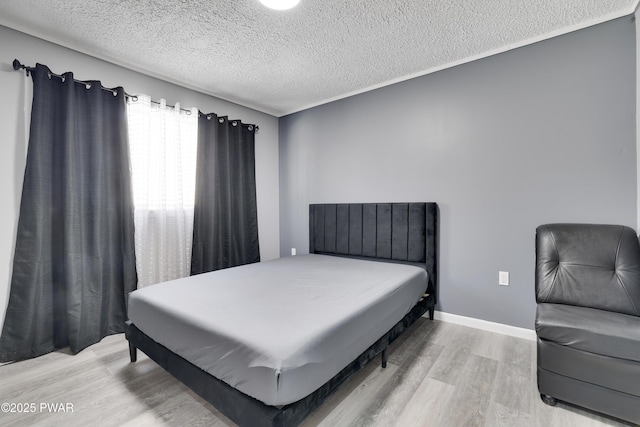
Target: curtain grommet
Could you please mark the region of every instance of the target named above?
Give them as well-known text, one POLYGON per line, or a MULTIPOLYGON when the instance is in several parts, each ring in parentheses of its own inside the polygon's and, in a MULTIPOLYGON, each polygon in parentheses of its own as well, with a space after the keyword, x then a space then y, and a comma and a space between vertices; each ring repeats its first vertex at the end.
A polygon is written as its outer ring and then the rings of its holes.
POLYGON ((218 119, 219 123, 224 123, 224 117, 223 119, 222 117, 218 119))

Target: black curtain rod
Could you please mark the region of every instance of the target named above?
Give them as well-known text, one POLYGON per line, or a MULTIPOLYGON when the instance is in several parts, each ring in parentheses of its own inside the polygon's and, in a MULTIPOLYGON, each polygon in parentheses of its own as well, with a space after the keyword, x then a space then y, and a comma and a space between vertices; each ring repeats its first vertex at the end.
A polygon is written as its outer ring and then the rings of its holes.
MULTIPOLYGON (((15 71, 20 71, 18 70, 24 69, 27 76, 37 68, 33 67, 30 67, 22 64, 18 59, 14 59, 12 64, 15 71)), ((124 97, 132 99, 135 103, 139 98, 135 95, 131 95, 124 91, 124 97)), ((114 95, 118 92, 115 90, 101 86, 101 89, 113 93, 114 95)), ((86 85, 90 85, 90 81, 83 81, 74 79, 75 82, 80 83, 86 85)), ((59 78, 64 80, 64 76, 50 72, 51 75, 59 78)), ((259 129, 259 125, 254 125, 248 124, 248 126, 255 128, 256 133, 259 129)), ((180 108, 180 110, 185 112, 191 115, 191 110, 180 108)), ((205 115, 209 118, 211 115, 199 112, 199 115, 205 115)), ((160 104, 160 102, 152 100, 150 101, 155 104, 160 104)), ((166 105, 167 107, 175 109, 175 106, 171 105, 166 105)), ((231 122, 237 122, 237 120, 228 120, 231 122)))
MULTIPOLYGON (((18 59, 14 59, 13 64, 13 68, 16 72, 21 69, 24 69, 27 76, 37 68, 23 65, 18 59)), ((112 93, 117 95, 117 91, 112 89, 101 86, 101 89, 112 93)), ((74 78, 74 82, 80 83, 88 86, 92 82, 86 81, 82 81, 74 78)), ((50 71, 50 75, 62 79, 64 82, 64 76, 56 74, 50 71)), ((125 92, 124 93, 125 97, 131 98, 135 97, 125 92)))

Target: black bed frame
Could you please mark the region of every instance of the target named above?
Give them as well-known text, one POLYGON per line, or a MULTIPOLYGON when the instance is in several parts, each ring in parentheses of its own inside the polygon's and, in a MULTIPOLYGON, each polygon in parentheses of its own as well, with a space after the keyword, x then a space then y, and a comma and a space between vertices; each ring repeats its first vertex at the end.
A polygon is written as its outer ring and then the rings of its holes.
POLYGON ((365 204, 318 204, 309 206, 310 242, 310 253, 322 254, 378 260, 419 265, 427 270, 429 277, 427 292, 402 320, 334 377, 310 395, 296 402, 280 407, 269 406, 231 387, 154 341, 129 321, 126 322, 125 335, 129 342, 131 362, 136 362, 136 350, 140 350, 233 421, 242 426, 296 426, 318 407, 342 384, 358 372, 372 359, 382 354, 382 367, 386 367, 386 350, 389 344, 426 312, 432 321, 437 300, 438 238, 438 207, 436 203, 369 203, 365 204))

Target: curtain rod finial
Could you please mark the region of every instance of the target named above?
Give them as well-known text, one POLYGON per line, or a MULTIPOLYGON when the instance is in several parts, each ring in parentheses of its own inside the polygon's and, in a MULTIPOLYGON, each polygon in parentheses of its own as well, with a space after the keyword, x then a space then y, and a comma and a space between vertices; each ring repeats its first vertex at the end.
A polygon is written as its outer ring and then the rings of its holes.
POLYGON ((17 71, 21 69, 24 69, 26 73, 27 77, 29 74, 30 68, 22 64, 19 60, 15 59, 14 60, 12 64, 14 70, 17 71))

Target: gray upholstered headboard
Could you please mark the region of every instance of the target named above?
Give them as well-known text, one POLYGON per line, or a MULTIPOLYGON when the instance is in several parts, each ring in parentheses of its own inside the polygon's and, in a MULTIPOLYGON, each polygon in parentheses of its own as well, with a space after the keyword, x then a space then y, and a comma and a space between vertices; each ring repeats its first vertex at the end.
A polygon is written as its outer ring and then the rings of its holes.
POLYGON ((438 207, 436 203, 366 203, 364 204, 313 204, 309 206, 310 253, 365 258, 418 265, 426 269, 429 275, 429 285, 428 292, 436 297, 437 293, 438 263, 438 207))

